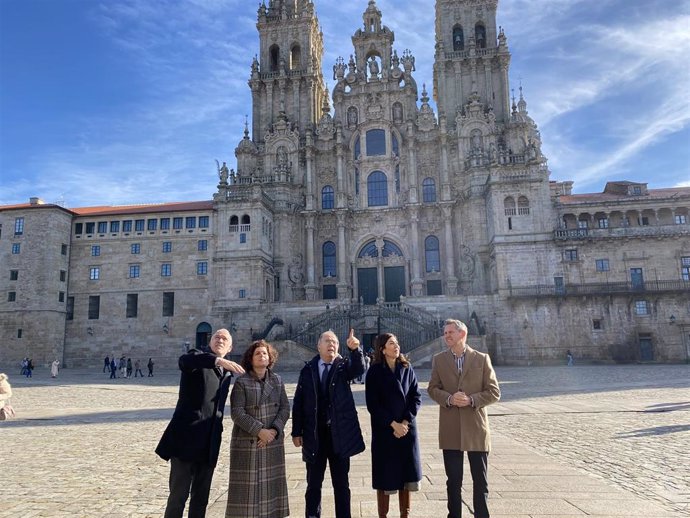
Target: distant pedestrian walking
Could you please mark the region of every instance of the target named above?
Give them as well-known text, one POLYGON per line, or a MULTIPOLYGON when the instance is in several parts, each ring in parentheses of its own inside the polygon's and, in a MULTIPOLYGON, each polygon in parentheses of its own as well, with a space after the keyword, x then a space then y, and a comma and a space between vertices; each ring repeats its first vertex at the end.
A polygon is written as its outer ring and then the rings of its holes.
POLYGON ((110 359, 107 355, 104 359, 103 372, 104 373, 105 373, 110 370, 110 359))
POLYGON ((126 360, 125 356, 122 356, 119 361, 119 377, 126 377, 126 360))
POLYGON ((572 366, 573 364, 573 356, 570 350, 567 350, 566 356, 567 358, 567 366, 572 366))
POLYGON ((153 377, 153 371, 154 363, 151 357, 149 360, 147 364, 148 372, 148 377, 153 377))
POLYGON ((59 370, 59 365, 60 363, 58 359, 55 359, 51 364, 51 376, 52 378, 56 378, 58 374, 59 370))
POLYGON ((27 361, 25 373, 26 378, 31 378, 32 376, 32 372, 34 368, 33 361, 30 357, 27 361))
POLYGON ((110 365, 110 373, 111 371, 110 379, 117 379, 117 365, 115 361, 115 360, 114 356, 111 360, 110 365))
POLYGON ((21 362, 21 366, 20 375, 24 376, 25 374, 26 376, 26 370, 28 362, 28 358, 24 357, 21 362))
POLYGON ((137 375, 141 375, 141 377, 144 377, 140 367, 140 362, 137 358, 134 363, 135 373, 135 377, 136 379, 137 375))
POLYGON ((127 359, 126 368, 126 376, 127 378, 131 378, 132 377, 133 367, 131 358, 129 358, 127 359))

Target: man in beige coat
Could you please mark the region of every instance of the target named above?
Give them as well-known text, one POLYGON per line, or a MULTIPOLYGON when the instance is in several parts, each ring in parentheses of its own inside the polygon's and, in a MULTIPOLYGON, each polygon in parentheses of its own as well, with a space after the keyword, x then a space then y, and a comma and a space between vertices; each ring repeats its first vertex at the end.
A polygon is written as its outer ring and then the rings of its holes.
POLYGON ((500 399, 500 389, 489 355, 474 350, 466 345, 467 327, 462 321, 449 319, 444 322, 444 339, 449 349, 434 356, 431 377, 428 387, 429 396, 440 405, 439 444, 443 451, 444 465, 447 477, 448 518, 461 518, 461 491, 463 475, 463 452, 467 452, 473 481, 473 505, 475 518, 490 518, 487 502, 488 494, 488 454, 490 450, 490 436, 488 418, 485 407, 500 399))

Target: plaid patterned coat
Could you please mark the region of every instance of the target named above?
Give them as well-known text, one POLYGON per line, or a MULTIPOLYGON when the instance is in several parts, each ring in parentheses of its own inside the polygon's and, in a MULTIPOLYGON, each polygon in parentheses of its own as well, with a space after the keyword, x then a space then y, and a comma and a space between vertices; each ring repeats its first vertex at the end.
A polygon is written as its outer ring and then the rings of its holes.
POLYGON ((289 510, 285 463, 284 436, 283 430, 290 414, 289 403, 281 377, 268 370, 265 380, 259 380, 249 373, 240 376, 236 381, 231 394, 231 416, 234 422, 230 448, 230 475, 226 513, 226 518, 283 518, 289 515, 289 510), (262 428, 278 430, 277 439, 262 449, 257 447, 258 434, 262 428))

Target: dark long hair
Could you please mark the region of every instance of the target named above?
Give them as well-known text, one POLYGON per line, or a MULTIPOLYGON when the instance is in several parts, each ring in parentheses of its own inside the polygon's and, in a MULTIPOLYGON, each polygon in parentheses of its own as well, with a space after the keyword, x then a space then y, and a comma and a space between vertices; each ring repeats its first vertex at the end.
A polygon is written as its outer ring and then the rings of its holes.
MULTIPOLYGON (((374 342, 374 354, 373 363, 383 363, 385 359, 383 354, 386 344, 389 339, 393 337, 397 338, 394 334, 390 333, 384 333, 377 336, 374 342)), ((396 363, 400 363, 403 367, 407 368, 410 366, 409 362, 405 356, 401 352, 398 358, 397 357, 396 363)))
POLYGON ((248 372, 253 371, 252 358, 255 350, 261 347, 266 348, 269 358, 268 368, 272 369, 278 358, 278 353, 272 345, 264 340, 259 340, 253 342, 245 352, 241 361, 241 366, 248 372))

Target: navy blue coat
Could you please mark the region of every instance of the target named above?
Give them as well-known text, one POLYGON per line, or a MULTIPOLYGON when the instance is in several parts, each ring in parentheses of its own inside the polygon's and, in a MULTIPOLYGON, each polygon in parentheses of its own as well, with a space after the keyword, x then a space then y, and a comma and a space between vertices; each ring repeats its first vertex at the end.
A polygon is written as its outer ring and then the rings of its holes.
POLYGON ((173 415, 156 449, 156 453, 163 459, 168 460, 173 457, 190 462, 204 462, 212 466, 216 465, 222 438, 224 409, 232 377, 231 373, 215 368, 216 355, 192 349, 178 359, 181 372, 178 402, 173 415))
POLYGON ((372 434, 372 485, 373 489, 390 491, 403 489, 405 483, 420 481, 422 477, 416 416, 421 405, 421 395, 415 373, 411 366, 407 368, 398 363, 394 373, 385 363, 378 363, 371 366, 366 375, 366 396, 367 408, 371 416, 372 434), (391 422, 401 422, 406 419, 409 423, 409 433, 400 439, 394 437, 391 422))
MULTIPOLYGON (((364 451, 365 447, 349 382, 362 374, 364 370, 364 362, 362 349, 350 351, 349 358, 336 357, 329 372, 329 394, 330 400, 329 415, 333 449, 336 455, 343 458, 348 458, 364 451)), ((302 367, 294 397, 292 416, 292 437, 302 437, 302 452, 304 462, 313 462, 319 449, 319 444, 317 428, 319 378, 318 355, 302 367)))

